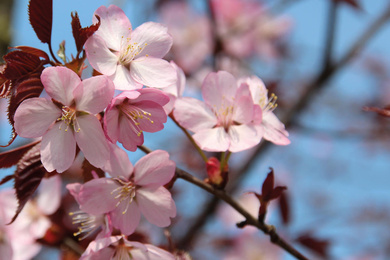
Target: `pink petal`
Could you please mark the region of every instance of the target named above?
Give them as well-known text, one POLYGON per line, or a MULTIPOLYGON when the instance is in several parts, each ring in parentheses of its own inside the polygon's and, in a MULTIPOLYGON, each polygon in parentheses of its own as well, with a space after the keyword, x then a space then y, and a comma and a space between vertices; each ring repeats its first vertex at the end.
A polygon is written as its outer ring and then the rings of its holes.
POLYGON ((145 245, 147 248, 148 252, 149 260, 158 260, 162 259, 167 260, 173 260, 177 259, 176 257, 169 252, 155 246, 150 244, 145 244, 145 245))
POLYGON ((79 193, 82 186, 82 184, 78 183, 70 183, 72 184, 67 184, 66 187, 71 195, 74 197, 78 204, 80 204, 79 197, 79 193))
POLYGON ((86 115, 78 116, 77 120, 79 127, 75 133, 75 138, 80 149, 83 153, 85 157, 90 163, 96 167, 100 168, 104 166, 109 158, 109 149, 107 141, 100 123, 98 119, 94 115, 86 115))
POLYGON ((116 68, 118 61, 118 56, 111 51, 108 47, 103 39, 97 35, 93 35, 86 41, 85 45, 85 49, 87 56, 89 62, 94 69, 105 75, 110 76, 116 72, 117 68, 116 68))
POLYGON ((176 216, 176 209, 175 204, 173 200, 169 191, 163 187, 160 187, 156 189, 142 188, 138 188, 136 196, 138 205, 141 212, 149 222, 159 227, 165 227, 171 225, 171 218, 176 216))
POLYGON ((134 175, 134 182, 138 185, 142 186, 146 186, 149 188, 156 187, 164 185, 170 181, 174 175, 176 166, 174 162, 169 159, 169 154, 165 151, 157 150, 143 157, 135 164, 134 175))
POLYGON ((105 76, 97 76, 86 79, 74 90, 75 104, 76 102, 76 109, 80 111, 84 111, 96 114, 104 110, 108 106, 112 99, 115 90, 113 82, 109 78, 105 76))
POLYGON ((203 82, 202 87, 202 96, 206 104, 210 107, 214 107, 219 108, 226 107, 233 103, 234 103, 234 99, 236 94, 237 88, 237 84, 236 80, 233 75, 225 71, 220 71, 216 73, 212 72, 208 74, 203 82))
POLYGON ((142 24, 133 31, 131 35, 131 43, 136 43, 142 48, 143 48, 141 53, 134 57, 136 58, 147 55, 158 58, 163 58, 167 54, 170 49, 172 45, 172 37, 168 33, 167 27, 164 26, 158 23, 151 22, 147 22, 142 24))
POLYGON ((120 111, 114 106, 112 106, 107 109, 105 114, 104 117, 104 130, 106 134, 111 142, 115 143, 118 141, 120 133, 119 128, 119 123, 120 111))
POLYGON ((207 151, 219 151, 223 152, 228 150, 230 143, 230 139, 223 127, 217 127, 210 129, 206 129, 196 132, 193 136, 194 139, 201 149, 207 151))
POLYGON ((111 143, 109 143, 110 151, 110 158, 107 163, 102 169, 107 172, 113 177, 128 179, 129 179, 131 174, 132 174, 134 168, 130 161, 126 152, 115 144, 111 143))
POLYGON ((250 93, 247 85, 240 87, 240 89, 246 89, 247 91, 247 95, 240 95, 244 93, 238 93, 241 91, 238 91, 235 101, 235 106, 234 110, 233 119, 234 121, 242 124, 246 124, 252 121, 254 117, 255 108, 253 102, 252 98, 250 95, 250 93))
POLYGON ((218 121, 216 117, 212 111, 206 105, 206 104, 196 99, 192 98, 184 97, 186 98, 181 98, 177 99, 175 103, 174 116, 181 126, 193 132, 197 132, 205 129, 209 129, 217 125, 218 121))
POLYGON ((162 90, 150 88, 143 88, 136 91, 140 93, 140 96, 133 101, 135 102, 139 102, 145 100, 153 101, 161 106, 163 106, 169 102, 169 98, 167 94, 165 94, 162 90))
POLYGON ((128 68, 120 64, 116 65, 116 70, 115 74, 110 77, 113 82, 114 82, 115 88, 115 89, 120 90, 126 91, 127 90, 134 90, 142 88, 142 83, 136 81, 131 77, 130 72, 128 68))
MULTIPOLYGON (((89 260, 88 256, 110 246, 110 245, 115 243, 122 239, 122 236, 110 236, 112 237, 103 238, 96 240, 95 240, 90 243, 85 251, 81 257, 80 260, 84 259, 88 259, 89 260)), ((107 258, 103 258, 101 259, 105 259, 107 258)))
POLYGON ((42 138, 41 149, 41 160, 43 165, 48 172, 51 172, 55 170, 60 173, 68 169, 72 165, 75 158, 76 147, 76 143, 74 135, 72 130, 70 128, 67 132, 63 122, 58 122, 52 126, 42 138))
POLYGON ((278 145, 286 145, 290 144, 290 140, 286 137, 289 135, 285 128, 284 124, 271 112, 268 112, 263 115, 263 121, 262 123, 264 127, 264 139, 265 139, 274 143, 278 145))
POLYGON ((121 47, 122 41, 130 36, 132 28, 131 24, 128 18, 122 9, 114 5, 110 5, 108 8, 104 6, 99 7, 94 13, 93 22, 95 23, 98 21, 95 15, 99 16, 101 23, 99 29, 94 34, 99 36, 106 41, 107 47, 115 51, 119 51, 121 47))
MULTIPOLYGON (((3 259, 14 259, 13 256, 13 251, 12 246, 9 240, 4 233, 3 235, 2 233, 2 241, 0 244, 0 254, 3 259)), ((0 231, 1 232, 3 233, 3 230, 0 231)))
POLYGON ((51 215, 59 208, 61 201, 62 194, 61 193, 61 183, 62 185, 61 179, 59 175, 54 176, 49 178, 44 178, 41 182, 38 189, 38 194, 36 198, 37 205, 40 211, 46 215, 51 215))
POLYGON ((255 127, 250 125, 234 125, 229 128, 228 135, 229 133, 230 142, 229 151, 233 152, 237 152, 245 150, 250 148, 256 145, 260 142, 262 137, 262 133, 259 133, 255 127))
POLYGON ((60 102, 64 105, 69 106, 73 103, 73 91, 81 82, 81 80, 77 74, 71 70, 65 67, 60 67, 49 67, 43 70, 41 76, 41 80, 43 84, 48 95, 52 98, 60 102))
POLYGON ((143 101, 138 103, 132 104, 138 108, 143 110, 151 114, 150 116, 146 115, 142 118, 140 118, 137 120, 139 124, 138 127, 143 131, 153 133, 162 130, 164 127, 163 122, 164 124, 167 120, 167 116, 164 109, 159 105, 154 102, 150 101, 143 101))
POLYGON ((173 84, 177 81, 176 72, 172 66, 165 60, 157 58, 151 57, 141 57, 134 60, 130 63, 130 75, 135 81, 148 87, 163 88, 173 84))
POLYGON ((139 136, 138 136, 136 132, 133 130, 134 126, 134 123, 129 120, 128 118, 124 117, 122 117, 119 122, 119 129, 120 133, 118 141, 122 143, 123 147, 129 151, 136 151, 138 145, 142 145, 144 141, 144 137, 142 132, 139 136))
POLYGON ((86 183, 80 188, 79 195, 80 209, 90 214, 97 215, 110 212, 115 209, 117 201, 118 201, 112 193, 116 189, 121 186, 114 181, 114 180, 106 178, 100 178, 91 180, 86 183))
POLYGON ((22 137, 29 138, 33 138, 42 136, 57 119, 62 116, 62 111, 49 100, 42 98, 31 98, 23 101, 17 109, 14 116, 15 124, 14 126, 17 133, 22 137))
POLYGON ((135 201, 134 201, 129 204, 129 202, 125 200, 124 199, 115 209, 111 214, 112 223, 114 227, 120 229, 123 234, 128 235, 129 235, 134 232, 138 225, 139 225, 141 214, 139 209, 135 201))

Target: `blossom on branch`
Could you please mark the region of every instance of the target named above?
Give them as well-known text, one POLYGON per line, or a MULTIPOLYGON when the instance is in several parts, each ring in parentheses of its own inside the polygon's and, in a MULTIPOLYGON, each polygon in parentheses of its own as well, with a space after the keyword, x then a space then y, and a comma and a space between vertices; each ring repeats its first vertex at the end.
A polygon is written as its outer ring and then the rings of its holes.
POLYGON ((157 89, 146 88, 135 91, 126 91, 114 98, 108 107, 104 117, 104 125, 105 131, 109 139, 115 144, 118 140, 128 151, 135 151, 139 145, 142 145, 144 141, 143 131, 154 133, 163 129, 164 127, 163 123, 167 122, 167 116, 163 106, 169 102, 169 97, 161 91, 157 89))
POLYGON ((112 259, 129 260, 133 259, 142 260, 157 260, 161 259, 168 260, 175 260, 176 258, 170 253, 162 249, 152 245, 148 244, 144 244, 137 242, 129 241, 123 236, 113 236, 105 238, 99 239, 91 242, 84 253, 79 260, 106 259, 112 259))
POLYGON ((133 30, 130 22, 123 10, 113 4, 108 7, 102 6, 96 10, 92 21, 97 24, 99 18, 101 23, 99 29, 87 41, 85 45, 85 50, 89 61, 93 68, 99 72, 110 77, 118 90, 132 90, 142 88, 142 85, 159 88, 167 87, 176 81, 176 74, 174 70, 167 61, 162 59, 168 52, 172 45, 172 38, 167 32, 167 28, 158 23, 148 22, 141 25, 133 30))
POLYGON ((252 147, 259 143, 263 135, 263 127, 261 126, 262 114, 260 106, 254 104, 248 85, 244 84, 239 85, 233 75, 224 71, 220 71, 216 73, 210 73, 205 79, 202 86, 202 94, 204 103, 196 99, 187 97, 176 100, 174 114, 176 120, 185 128, 195 133, 193 138, 201 149, 208 151, 225 151, 238 152, 252 147))
POLYGON ((82 81, 76 73, 71 70, 64 67, 51 67, 46 69, 42 72, 41 80, 47 93, 52 99, 40 98, 31 98, 23 101, 16 111, 14 119, 15 121, 15 129, 19 136, 27 138, 36 138, 42 136, 41 153, 41 160, 43 165, 48 172, 55 171, 62 172, 68 169, 72 164, 74 160, 76 152, 76 143, 88 161, 93 165, 97 167, 101 167, 105 164, 109 157, 109 148, 100 122, 94 115, 103 111, 110 102, 114 93, 114 87, 112 81, 105 76, 97 76, 82 81))
POLYGON ((90 214, 97 215, 105 213, 110 213, 112 225, 126 235, 133 233, 140 221, 141 213, 151 223, 160 227, 164 227, 169 226, 171 222, 170 218, 176 216, 176 207, 169 191, 162 186, 171 180, 174 175, 175 169, 175 163, 170 160, 167 152, 160 150, 155 151, 143 157, 133 166, 127 156, 123 156, 124 151, 117 147, 112 150, 111 158, 113 162, 105 167, 108 169, 113 169, 117 170, 109 173, 113 178, 104 178, 94 179, 82 185, 79 191, 78 201, 82 210, 90 214), (113 167, 118 164, 123 167, 113 167))

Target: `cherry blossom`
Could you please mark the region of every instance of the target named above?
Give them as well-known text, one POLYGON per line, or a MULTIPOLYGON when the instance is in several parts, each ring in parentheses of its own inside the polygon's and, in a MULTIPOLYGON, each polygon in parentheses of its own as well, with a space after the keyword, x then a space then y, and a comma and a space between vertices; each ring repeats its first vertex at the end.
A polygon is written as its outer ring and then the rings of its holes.
POLYGON ((128 235, 134 232, 140 221, 141 213, 151 223, 162 228, 168 226, 171 222, 170 218, 176 216, 176 208, 170 193, 163 185, 167 183, 172 179, 175 169, 175 163, 170 160, 167 152, 160 150, 155 151, 143 157, 133 166, 127 157, 123 156, 125 152, 118 147, 112 151, 111 159, 113 162, 105 167, 113 169, 116 162, 120 161, 121 167, 116 167, 116 172, 109 172, 112 178, 104 178, 94 179, 82 185, 79 191, 78 201, 82 210, 90 214, 97 215, 105 213, 110 213, 113 226, 121 230, 123 234, 128 235))
POLYGON ((95 12, 93 19, 94 24, 98 22, 97 15, 100 20, 100 26, 93 36, 88 39, 85 45, 85 50, 89 61, 93 68, 99 72, 110 77, 114 82, 116 89, 123 90, 132 90, 142 88, 142 85, 160 88, 166 87, 174 83, 176 79, 176 75, 174 69, 170 66, 168 62, 162 59, 168 52, 172 45, 172 38, 167 32, 167 28, 158 23, 148 22, 141 25, 133 30, 130 22, 123 10, 113 4, 108 7, 103 6, 99 7, 95 12))
POLYGON ((251 76, 253 77, 242 78, 238 81, 241 83, 248 84, 254 103, 259 105, 262 109, 262 120, 261 124, 264 130, 264 139, 265 139, 278 145, 286 145, 290 144, 290 140, 288 138, 289 135, 285 128, 284 124, 277 118, 273 112, 277 105, 276 103, 277 97, 273 93, 269 99, 268 96, 268 91, 265 86, 262 80, 255 76, 251 76))
POLYGON ((41 80, 47 93, 52 99, 40 98, 31 98, 23 101, 16 111, 14 118, 15 122, 15 131, 22 137, 31 138, 42 137, 41 152, 41 161, 46 170, 50 172, 55 170, 58 172, 62 172, 68 169, 73 163, 75 156, 77 144, 88 161, 95 166, 99 167, 103 166, 108 159, 109 155, 108 145, 103 130, 99 121, 94 115, 104 110, 111 100, 114 93, 114 87, 112 82, 105 76, 97 76, 81 81, 77 74, 71 70, 64 67, 51 67, 46 69, 42 72, 41 80))
POLYGON ((174 104, 177 98, 180 98, 183 94, 185 87, 186 82, 186 78, 184 73, 182 69, 178 66, 177 66, 175 62, 171 61, 171 65, 175 68, 177 75, 177 79, 176 83, 170 86, 163 89, 161 90, 164 92, 168 95, 170 99, 168 103, 164 106, 164 109, 167 115, 171 113, 174 107, 174 104))
POLYGON ((168 28, 168 32, 172 35, 173 41, 173 45, 171 50, 168 55, 186 72, 190 74, 198 70, 207 58, 212 53, 214 45, 212 37, 211 26, 210 20, 204 15, 196 14, 190 6, 184 1, 172 1, 163 5, 160 13, 162 21, 168 28))
POLYGON ((130 151, 135 151, 139 145, 142 145, 144 141, 143 131, 154 133, 163 129, 164 127, 163 123, 167 122, 167 116, 163 108, 163 106, 169 102, 169 97, 161 91, 157 89, 146 88, 135 91, 126 91, 114 98, 108 107, 104 117, 104 125, 105 131, 109 139, 114 143, 118 141, 123 144, 124 148, 130 151))
POLYGON ((162 249, 152 245, 148 244, 144 244, 137 242, 129 241, 123 236, 111 236, 111 237, 99 239, 91 242, 84 253, 79 260, 97 260, 101 259, 120 260, 129 260, 133 259, 142 260, 158 260, 162 259, 167 260, 175 260, 175 257, 170 253, 162 249))
POLYGON ((253 103, 249 88, 247 84, 239 85, 233 75, 224 71, 220 71, 217 73, 210 73, 205 79, 202 86, 202 96, 205 101, 203 102, 193 98, 183 98, 176 100, 174 115, 177 121, 185 128, 195 133, 193 137, 201 149, 208 151, 225 151, 238 152, 252 147, 260 142, 263 134, 263 130, 261 126, 261 108, 253 103))

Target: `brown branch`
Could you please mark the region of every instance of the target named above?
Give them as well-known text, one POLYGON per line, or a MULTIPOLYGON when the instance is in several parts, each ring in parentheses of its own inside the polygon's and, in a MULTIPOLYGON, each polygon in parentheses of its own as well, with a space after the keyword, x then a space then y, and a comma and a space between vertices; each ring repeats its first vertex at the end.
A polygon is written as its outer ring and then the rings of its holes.
MULTIPOLYGON (((362 34, 339 61, 327 67, 323 67, 321 72, 305 87, 305 91, 300 99, 281 117, 281 121, 285 123, 286 127, 293 125, 295 118, 307 105, 312 98, 314 96, 323 88, 329 79, 333 77, 335 73, 344 67, 367 43, 371 38, 390 18, 390 3, 385 10, 362 34)), ((213 215, 219 203, 219 198, 214 195, 203 207, 203 211, 199 212, 198 216, 192 223, 188 230, 183 237, 187 239, 181 242, 182 248, 188 248, 196 238, 198 233, 202 230, 203 225, 207 222, 207 219, 213 215)), ((230 179, 226 189, 230 193, 234 192, 239 186, 245 175, 250 169, 259 157, 267 150, 271 143, 262 141, 253 153, 242 165, 242 167, 230 173, 230 179)))
POLYGON ((330 66, 332 62, 332 58, 334 43, 335 30, 337 21, 337 17, 338 1, 328 1, 329 6, 328 23, 326 33, 325 47, 324 54, 324 70, 327 70, 330 66))
POLYGON ((270 236, 271 242, 277 245, 282 248, 296 258, 301 260, 305 260, 309 259, 304 256, 291 245, 282 238, 276 231, 275 227, 271 226, 259 221, 248 212, 236 201, 223 190, 217 189, 201 180, 188 173, 183 170, 176 168, 176 177, 187 181, 214 195, 216 197, 224 201, 232 207, 243 216, 245 217, 245 225, 249 225, 254 226, 261 230, 266 234, 270 236))

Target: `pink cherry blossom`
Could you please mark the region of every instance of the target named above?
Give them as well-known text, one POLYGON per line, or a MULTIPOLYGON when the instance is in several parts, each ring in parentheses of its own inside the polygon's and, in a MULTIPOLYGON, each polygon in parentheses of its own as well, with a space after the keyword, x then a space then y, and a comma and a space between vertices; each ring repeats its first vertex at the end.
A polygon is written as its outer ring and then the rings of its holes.
POLYGON ((119 160, 122 167, 116 167, 116 172, 109 172, 112 178, 106 178, 94 179, 82 185, 80 188, 78 199, 81 210, 94 215, 106 213, 110 213, 113 226, 121 230, 123 234, 128 235, 134 232, 140 221, 141 213, 151 223, 162 228, 168 226, 171 222, 170 218, 176 216, 176 208, 170 193, 163 185, 169 182, 173 177, 175 170, 175 163, 170 160, 167 152, 160 150, 155 151, 141 158, 133 167, 127 157, 123 156, 124 151, 117 147, 112 152, 111 158, 113 161, 111 165, 107 165, 106 168, 114 169, 114 164, 119 160))
POLYGON ((167 28, 158 23, 148 22, 141 25, 132 31, 131 23, 121 8, 111 4, 108 8, 104 6, 99 7, 95 12, 93 19, 94 24, 98 22, 97 15, 100 19, 101 25, 94 35, 86 41, 85 48, 88 59, 93 68, 101 73, 110 77, 114 82, 116 89, 123 90, 132 90, 142 88, 142 85, 160 88, 166 87, 174 83, 176 79, 175 72, 168 62, 162 59, 167 53, 171 47, 172 43, 172 38, 167 32, 167 28))
POLYGON ((212 52, 214 47, 213 43, 210 20, 204 15, 196 14, 186 1, 170 1, 162 6, 160 15, 163 23, 168 26, 168 32, 173 36, 173 45, 171 50, 168 55, 187 73, 191 74, 200 68, 207 58, 212 52))
POLYGON ((166 93, 167 93, 170 99, 168 103, 164 106, 164 109, 167 115, 168 115, 172 112, 174 105, 175 102, 178 97, 181 97, 184 91, 186 82, 186 78, 184 73, 182 69, 181 68, 177 66, 175 62, 171 61, 171 65, 173 66, 176 71, 177 75, 177 79, 176 83, 161 90, 166 93))
POLYGON ((169 97, 161 91, 157 89, 146 88, 135 91, 126 91, 114 98, 108 107, 104 117, 104 125, 105 131, 109 139, 115 144, 118 140, 128 151, 135 151, 139 145, 142 145, 144 141, 143 131, 149 132, 153 133, 162 130, 164 127, 163 123, 167 122, 167 116, 163 108, 163 106, 169 102, 169 97))
POLYGON ((193 137, 201 149, 208 151, 225 151, 238 152, 252 147, 260 142, 263 132, 261 125, 261 116, 260 107, 254 104, 249 89, 248 85, 239 85, 234 77, 229 73, 222 70, 217 73, 210 73, 205 79, 202 86, 202 96, 205 101, 203 102, 193 98, 183 98, 176 100, 174 114, 177 121, 185 128, 195 133, 193 137))
POLYGON ((224 49, 231 55, 242 58, 247 58, 256 52, 259 56, 269 59, 279 57, 279 52, 276 43, 285 36, 291 27, 291 19, 282 16, 276 17, 269 13, 269 11, 257 1, 249 0, 211 0, 212 6, 215 13, 217 26, 217 31, 223 43, 224 49))
POLYGON ((93 165, 97 167, 103 166, 108 159, 109 155, 108 145, 103 130, 99 121, 94 115, 104 110, 111 100, 114 93, 114 87, 112 82, 105 76, 99 76, 90 78, 82 81, 76 73, 71 70, 64 67, 51 67, 46 69, 42 72, 41 80, 47 93, 52 99, 40 98, 31 98, 24 101, 17 109, 14 117, 15 123, 15 131, 22 137, 31 138, 42 137, 41 150, 41 161, 46 170, 50 172, 55 170, 62 172, 68 169, 73 163, 75 156, 77 144, 88 161, 93 165))
POLYGON ((99 239, 91 242, 84 253, 79 260, 98 260, 102 259, 121 260, 129 260, 133 259, 142 260, 158 260, 162 259, 167 260, 175 260, 175 257, 170 253, 162 249, 157 247, 150 244, 144 244, 137 242, 129 241, 123 236, 111 236, 111 237, 99 239))
POLYGON ((276 100, 277 98, 273 93, 269 99, 268 96, 268 91, 265 86, 262 80, 255 76, 251 76, 253 77, 242 78, 238 81, 241 83, 248 84, 254 103, 259 105, 262 109, 262 122, 261 124, 264 130, 264 139, 265 139, 278 145, 286 145, 290 144, 290 140, 288 138, 288 133, 285 129, 284 124, 274 115, 273 111, 276 107, 276 100))
MULTIPOLYGON (((74 233, 74 236, 79 236, 79 239, 82 240, 87 237, 91 236, 97 233, 96 238, 97 239, 110 236, 112 232, 113 228, 111 222, 109 214, 101 214, 95 215, 87 213, 83 211, 79 210, 80 211, 70 212, 69 214, 72 218, 72 224, 78 224, 78 231, 74 233)), ((66 187, 74 198, 80 205, 79 199, 79 195, 81 184, 77 183, 73 183, 66 186, 66 187)))

